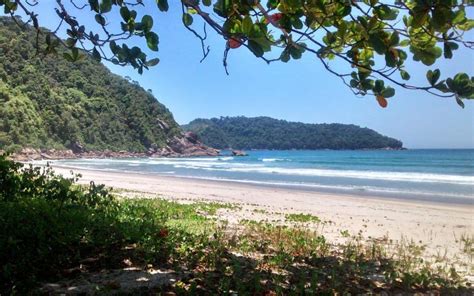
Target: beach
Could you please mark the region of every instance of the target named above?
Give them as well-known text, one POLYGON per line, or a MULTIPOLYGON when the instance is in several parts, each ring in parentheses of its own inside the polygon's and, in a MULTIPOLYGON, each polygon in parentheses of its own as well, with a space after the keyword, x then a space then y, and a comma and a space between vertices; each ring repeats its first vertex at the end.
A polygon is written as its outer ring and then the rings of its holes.
MULTIPOLYGON (((391 198, 374 196, 366 197, 355 195, 326 193, 297 189, 256 185, 222 181, 205 180, 126 172, 109 172, 74 168, 73 171, 82 175, 78 183, 87 184, 93 180, 96 184, 104 184, 117 190, 124 197, 156 197, 188 203, 195 201, 209 201, 239 204, 239 210, 219 212, 219 217, 233 223, 237 223, 243 219, 274 222, 283 221, 286 214, 301 213, 315 215, 325 223, 315 226, 328 239, 336 242, 344 239, 344 233, 361 236, 366 239, 387 239, 397 243, 414 243, 425 246, 428 253, 435 255, 445 254, 451 256, 457 256, 462 248, 461 238, 474 236, 474 206, 420 201, 399 200, 391 198)), ((52 165, 56 173, 71 177, 71 168, 52 165)))

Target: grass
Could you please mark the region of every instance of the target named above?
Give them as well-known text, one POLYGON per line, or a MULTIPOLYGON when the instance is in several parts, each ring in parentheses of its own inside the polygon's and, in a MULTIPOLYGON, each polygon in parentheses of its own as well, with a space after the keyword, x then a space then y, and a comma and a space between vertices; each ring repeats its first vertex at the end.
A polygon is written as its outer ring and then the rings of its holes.
MULTIPOLYGON (((92 184, 86 187, 74 186, 74 179, 65 179, 55 176, 48 170, 29 169, 21 171, 19 166, 0 158, 0 264, 2 268, 0 275, 0 294, 24 294, 36 291, 46 282, 72 281, 109 270, 118 270, 133 267, 145 271, 151 268, 172 269, 178 274, 178 280, 142 290, 127 292, 147 294, 171 292, 181 295, 215 295, 235 293, 239 295, 297 295, 393 293, 468 293, 470 288, 449 263, 433 265, 423 259, 424 246, 407 240, 395 246, 387 239, 369 240, 343 232, 347 242, 339 244, 330 243, 321 231, 308 229, 307 223, 320 223, 319 217, 303 214, 289 214, 285 217, 292 225, 277 225, 271 222, 245 220, 236 226, 212 217, 220 210, 234 211, 239 208, 233 204, 199 202, 192 204, 185 204, 154 198, 118 198, 102 187, 92 184)), ((94 293, 117 291, 121 285, 104 281, 93 286, 94 293)), ((472 240, 465 236, 461 241, 466 251, 472 250, 472 240)))

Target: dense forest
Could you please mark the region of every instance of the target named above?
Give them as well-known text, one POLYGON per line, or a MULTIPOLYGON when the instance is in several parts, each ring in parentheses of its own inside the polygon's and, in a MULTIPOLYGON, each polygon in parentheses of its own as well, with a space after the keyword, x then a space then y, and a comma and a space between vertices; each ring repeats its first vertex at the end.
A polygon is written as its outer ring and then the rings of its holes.
POLYGON ((71 63, 54 55, 50 56, 38 55, 35 47, 36 31, 31 28, 26 30, 22 29, 9 18, 1 16, 0 21, 0 150, 17 149, 21 147, 65 149, 79 143, 87 149, 94 150, 110 149, 116 151, 123 150, 140 152, 150 147, 165 147, 167 139, 180 134, 181 130, 166 107, 159 103, 151 93, 146 91, 135 82, 112 74, 105 66, 85 55, 79 62, 71 63))
POLYGON ((203 143, 212 147, 220 149, 230 148, 237 149, 335 149, 380 149, 385 148, 400 149, 403 145, 401 141, 381 135, 373 130, 354 125, 340 124, 308 124, 297 122, 291 122, 265 117, 248 118, 240 116, 241 117, 226 117, 207 119, 197 119, 183 126, 184 130, 195 132, 203 143))

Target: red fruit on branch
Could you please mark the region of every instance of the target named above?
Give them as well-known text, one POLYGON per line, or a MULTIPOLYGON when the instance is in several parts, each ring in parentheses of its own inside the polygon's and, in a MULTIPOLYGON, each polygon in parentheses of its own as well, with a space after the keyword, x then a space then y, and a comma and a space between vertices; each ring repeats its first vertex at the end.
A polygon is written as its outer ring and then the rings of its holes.
POLYGON ((268 22, 274 23, 278 23, 281 19, 283 16, 283 14, 281 13, 276 13, 272 15, 270 15, 269 14, 268 19, 265 20, 265 23, 270 23, 268 22))
POLYGON ((228 39, 227 43, 228 47, 234 49, 240 47, 242 45, 242 41, 238 39, 234 38, 229 38, 231 39, 228 39))
POLYGON ((283 14, 281 13, 276 13, 270 16, 270 17, 273 22, 279 22, 283 16, 283 14))
POLYGON ((387 100, 382 96, 377 94, 376 99, 378 103, 382 108, 386 108, 388 104, 387 100))

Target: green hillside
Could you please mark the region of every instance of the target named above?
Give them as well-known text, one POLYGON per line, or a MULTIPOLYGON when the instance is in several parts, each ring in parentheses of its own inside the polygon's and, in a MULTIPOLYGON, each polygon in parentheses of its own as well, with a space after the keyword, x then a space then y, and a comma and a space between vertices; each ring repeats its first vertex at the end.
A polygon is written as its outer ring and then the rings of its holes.
POLYGON ((76 63, 71 63, 56 56, 46 56, 37 55, 35 47, 36 33, 33 29, 24 31, 14 23, 11 18, 0 17, 0 150, 23 147, 64 149, 70 148, 77 143, 90 150, 123 150, 141 152, 150 147, 160 148, 167 146, 167 139, 181 135, 181 131, 168 109, 157 101, 152 94, 146 91, 136 83, 113 74, 103 65, 87 57, 76 63))
POLYGON ((186 130, 196 133, 201 141, 206 145, 220 149, 230 148, 239 149, 334 149, 381 149, 385 148, 398 149, 402 148, 402 142, 382 135, 370 129, 346 124, 309 124, 279 120, 267 117, 248 118, 244 117, 223 117, 208 119, 197 119, 182 127, 186 130))

